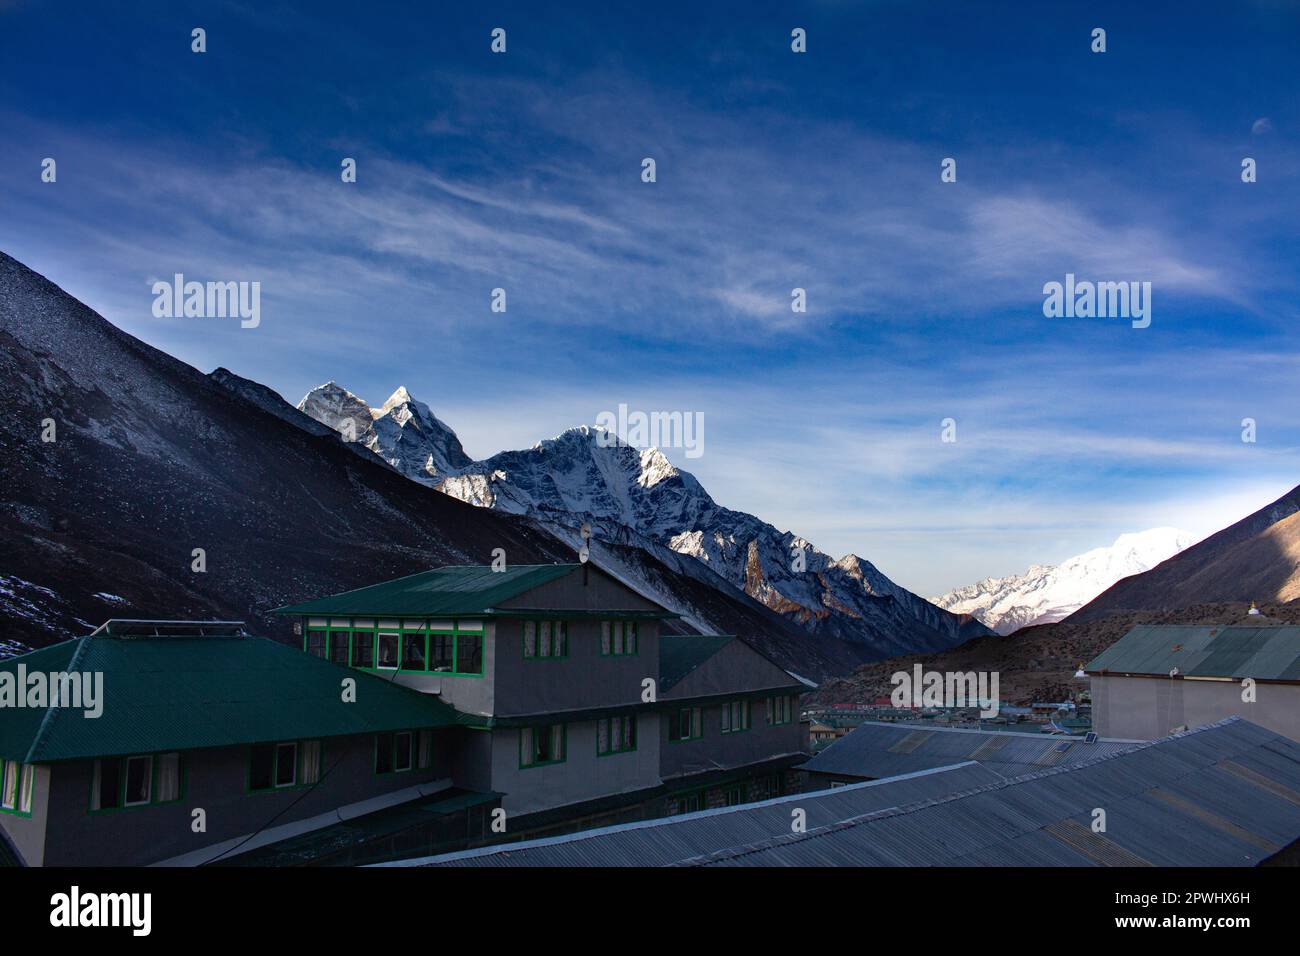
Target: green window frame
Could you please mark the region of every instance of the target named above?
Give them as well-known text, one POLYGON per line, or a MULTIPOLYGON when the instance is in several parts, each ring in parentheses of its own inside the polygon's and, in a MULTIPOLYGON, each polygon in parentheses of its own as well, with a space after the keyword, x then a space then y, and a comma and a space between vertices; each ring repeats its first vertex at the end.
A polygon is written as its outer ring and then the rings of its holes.
POLYGON ((697 790, 685 791, 674 794, 669 799, 669 805, 670 815, 698 812, 707 808, 707 789, 698 789, 697 790))
POLYGON ((522 635, 523 657, 527 660, 556 660, 568 658, 568 622, 561 620, 550 620, 540 621, 526 620, 523 624, 522 635))
POLYGON ((747 698, 728 702, 721 705, 721 733, 726 734, 748 731, 751 725, 750 720, 751 715, 750 702, 747 698))
POLYGON ((30 817, 32 813, 34 786, 35 765, 12 760, 0 760, 0 812, 22 817, 30 817))
POLYGON ((314 628, 306 631, 304 638, 304 651, 309 654, 327 660, 328 631, 326 629, 314 628))
POLYGON ((427 671, 428 659, 428 637, 424 629, 405 628, 401 631, 400 666, 403 671, 427 671))
POLYGON ((350 648, 351 630, 329 629, 329 645, 326 659, 333 663, 348 666, 350 662, 350 648))
POLYGON ((527 769, 563 763, 567 760, 567 724, 552 724, 520 728, 519 733, 519 769, 527 769))
POLYGON ((93 814, 171 804, 184 800, 189 768, 182 752, 171 751, 95 759, 93 763, 87 812, 93 814))
POLYGON ((385 775, 427 769, 432 765, 433 734, 431 729, 406 729, 375 735, 373 768, 375 775, 385 775))
POLYGON ((385 628, 377 631, 374 669, 390 671, 398 669, 401 661, 400 655, 401 647, 401 633, 400 628, 385 628))
POLYGON ((324 750, 322 741, 317 739, 272 742, 253 745, 249 748, 246 781, 246 793, 269 793, 315 786, 321 780, 324 750))
POLYGON ((374 627, 354 627, 351 632, 352 636, 350 659, 350 666, 361 669, 374 669, 376 633, 374 627))
POLYGON ((766 698, 766 711, 767 725, 772 726, 787 725, 793 723, 794 699, 792 695, 779 695, 766 698))
POLYGON ((639 622, 628 620, 607 620, 601 622, 601 631, 600 652, 601 656, 636 656, 639 652, 639 622))
POLYGON ((670 742, 680 742, 699 739, 703 736, 703 725, 702 708, 696 707, 687 707, 670 711, 668 722, 668 738, 670 742))
MULTIPOLYGON (((381 622, 373 618, 330 619, 328 623, 308 625, 304 617, 304 651, 337 664, 369 671, 434 673, 450 676, 484 677, 486 642, 486 626, 481 622, 437 621, 407 619, 381 622)), ((567 656, 567 625, 561 635, 562 649, 567 656)))
POLYGON ((636 751, 637 747, 637 722, 635 714, 597 719, 597 756, 608 756, 636 751))

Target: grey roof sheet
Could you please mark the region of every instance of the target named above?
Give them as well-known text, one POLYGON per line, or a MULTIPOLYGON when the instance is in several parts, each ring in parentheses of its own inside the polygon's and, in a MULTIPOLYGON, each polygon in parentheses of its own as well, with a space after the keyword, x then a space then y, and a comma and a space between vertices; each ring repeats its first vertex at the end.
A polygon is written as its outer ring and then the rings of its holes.
POLYGON ((1050 768, 1009 781, 999 780, 987 767, 973 763, 896 780, 884 780, 757 804, 415 862, 479 866, 627 865, 874 866, 1012 865, 1021 866, 1254 866, 1300 837, 1300 744, 1235 717, 1221 722, 1148 743, 1139 743, 1094 761, 1050 768), (794 806, 808 809, 808 832, 791 833, 788 814, 794 806), (1092 832, 1093 813, 1098 807, 1106 812, 1105 833, 1092 832))
POLYGON ((1100 740, 1090 745, 1082 737, 1014 732, 1002 732, 936 727, 913 722, 897 723, 865 722, 820 752, 800 768, 812 772, 880 779, 970 760, 981 763, 1003 778, 1009 779, 1050 767, 1070 765, 1097 759, 1131 746, 1133 741, 1100 740))
POLYGON ((863 783, 810 794, 795 795, 734 808, 711 810, 492 848, 408 861, 396 865, 510 866, 669 866, 727 846, 745 845, 790 832, 794 808, 804 809, 808 828, 835 823, 851 816, 988 785, 998 778, 977 764, 968 763, 889 781, 863 783))
POLYGON ((1257 680, 1300 680, 1300 626, 1202 626, 1142 625, 1134 628, 1086 665, 1085 671, 1167 676, 1175 667, 1181 677, 1253 678, 1257 680))

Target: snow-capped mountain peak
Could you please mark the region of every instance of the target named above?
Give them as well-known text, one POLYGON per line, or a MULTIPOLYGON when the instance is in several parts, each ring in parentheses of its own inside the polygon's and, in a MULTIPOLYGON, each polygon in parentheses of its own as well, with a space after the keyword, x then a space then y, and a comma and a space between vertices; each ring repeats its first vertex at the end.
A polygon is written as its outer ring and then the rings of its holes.
MULTIPOLYGON (((602 427, 581 424, 523 450, 505 451, 479 462, 468 459, 454 433, 402 387, 374 415, 374 428, 364 439, 366 446, 407 476, 475 506, 533 516, 561 537, 589 522, 595 539, 640 550, 715 587, 737 588, 810 632, 867 644, 876 655, 942 648, 988 632, 976 622, 947 613, 893 583, 868 562, 850 554, 836 562, 803 539, 748 514, 720 507, 691 473, 677 468, 659 448, 637 448, 602 427)), ((362 401, 332 383, 308 394, 298 407, 328 425, 362 401)))
POLYGON ((1063 619, 1123 578, 1146 571, 1196 542, 1192 535, 1174 528, 1160 527, 1141 532, 1121 534, 1111 546, 1093 549, 1054 565, 1033 565, 1023 574, 997 578, 991 577, 931 599, 935 605, 955 613, 971 614, 998 633, 1007 634, 1027 625, 1052 623, 1063 619))

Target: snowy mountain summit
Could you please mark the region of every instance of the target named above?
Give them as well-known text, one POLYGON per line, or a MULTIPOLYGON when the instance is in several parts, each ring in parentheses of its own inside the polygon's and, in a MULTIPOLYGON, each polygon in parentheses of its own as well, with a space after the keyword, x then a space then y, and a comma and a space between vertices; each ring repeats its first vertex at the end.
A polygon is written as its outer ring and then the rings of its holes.
POLYGON ((1120 535, 1112 546, 1090 550, 1054 566, 1033 565, 1022 575, 985 579, 975 584, 955 589, 931 600, 935 605, 955 613, 970 614, 1000 634, 1008 634, 1028 625, 1052 623, 1063 619, 1123 578, 1146 571, 1195 543, 1193 535, 1173 528, 1163 527, 1120 535))
POLYGON ((437 418, 425 404, 415 400, 404 386, 399 387, 377 410, 352 393, 331 381, 310 391, 298 405, 298 410, 340 433, 346 440, 359 442, 407 476, 434 486, 443 478, 473 464, 455 433, 437 418))
POLYGON ((867 561, 852 554, 836 560, 790 532, 783 532, 754 516, 719 506, 693 475, 674 466, 658 448, 634 448, 599 427, 577 426, 527 449, 502 452, 478 462, 468 458, 454 432, 402 387, 379 410, 332 382, 310 391, 297 408, 369 449, 406 476, 475 506, 534 517, 562 537, 571 537, 582 524, 589 523, 596 541, 639 550, 711 586, 736 588, 813 634, 865 644, 878 656, 944 648, 989 631, 973 619, 946 612, 894 583, 867 561))

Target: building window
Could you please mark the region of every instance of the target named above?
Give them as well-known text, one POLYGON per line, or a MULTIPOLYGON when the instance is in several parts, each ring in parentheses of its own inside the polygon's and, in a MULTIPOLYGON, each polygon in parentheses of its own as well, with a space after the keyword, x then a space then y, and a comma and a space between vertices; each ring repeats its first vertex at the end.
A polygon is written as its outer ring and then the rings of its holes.
POLYGON ((750 702, 746 699, 723 704, 721 708, 721 732, 725 734, 745 731, 750 728, 750 702))
POLYGON ((558 659, 567 657, 567 621, 524 621, 523 654, 526 659, 558 659))
POLYGON ((147 804, 151 801, 152 787, 153 761, 151 756, 135 756, 127 758, 126 767, 124 806, 135 806, 147 804))
POLYGON ((330 641, 329 660, 334 663, 347 666, 349 659, 349 631, 331 631, 329 637, 330 641))
POLYGON ((277 788, 291 787, 297 784, 297 764, 298 748, 295 742, 276 744, 275 773, 275 784, 277 788))
POLYGON ((669 712, 669 740, 676 742, 693 739, 702 738, 702 708, 694 708, 683 708, 669 712))
POLYGON ((456 649, 455 674, 462 675, 480 676, 483 672, 483 636, 482 632, 466 634, 458 631, 456 649))
POLYGON ((163 804, 181 799, 183 792, 183 767, 180 753, 172 752, 158 755, 135 755, 122 758, 105 758, 94 761, 91 792, 91 810, 95 811, 163 804))
POLYGON ((422 769, 428 769, 432 763, 433 732, 427 729, 418 731, 417 740, 417 768, 422 769))
POLYGON ((321 772, 321 741, 294 741, 257 745, 251 748, 248 783, 250 791, 256 792, 312 785, 319 781, 321 772))
POLYGON ((766 709, 767 723, 774 726, 792 723, 793 705, 794 698, 791 694, 766 698, 766 709))
POLYGON ((92 810, 119 808, 122 804, 122 773, 123 765, 121 759, 110 759, 95 761, 94 779, 92 790, 92 810))
POLYGON ((402 669, 424 671, 426 667, 426 635, 421 633, 408 631, 403 634, 402 659, 402 669))
POLYGON ((397 669, 399 660, 399 637, 398 633, 379 632, 377 641, 376 667, 383 669, 397 669))
POLYGON ((321 658, 326 658, 327 634, 325 631, 314 630, 307 633, 305 648, 306 652, 314 656, 321 658))
POLYGON ((321 741, 317 740, 300 742, 301 761, 300 784, 309 785, 317 783, 320 779, 322 746, 321 741))
POLYGON ((669 798, 667 810, 668 815, 697 812, 706 808, 705 791, 694 791, 678 794, 669 798))
POLYGON ((352 633, 351 661, 352 667, 365 668, 373 668, 375 636, 373 632, 356 630, 352 633))
POLYGON ((453 671, 454 661, 454 632, 430 633, 430 646, 429 670, 446 673, 453 671))
POLYGON ((638 654, 639 637, 637 621, 601 621, 601 654, 605 656, 629 656, 638 654))
POLYGON ((30 816, 32 808, 35 766, 30 764, 24 764, 11 760, 0 760, 0 811, 21 815, 30 816))
POLYGON ((409 771, 413 765, 416 734, 411 731, 400 731, 400 732, 381 734, 376 737, 375 772, 381 774, 409 771))
POLYGON ((636 750, 636 715, 606 718, 597 720, 597 752, 599 756, 629 752, 636 750))
POLYGON ((533 767, 563 762, 566 758, 566 726, 561 724, 545 726, 529 727, 520 729, 520 767, 533 767))

